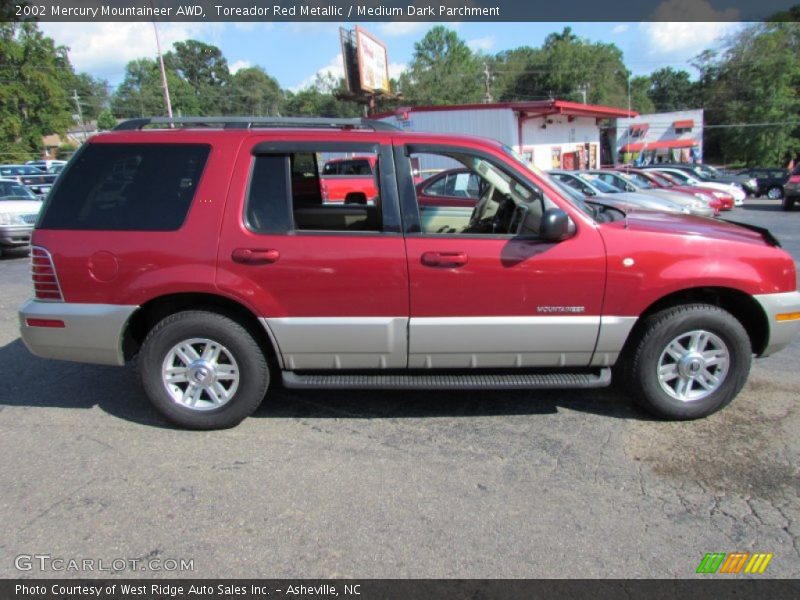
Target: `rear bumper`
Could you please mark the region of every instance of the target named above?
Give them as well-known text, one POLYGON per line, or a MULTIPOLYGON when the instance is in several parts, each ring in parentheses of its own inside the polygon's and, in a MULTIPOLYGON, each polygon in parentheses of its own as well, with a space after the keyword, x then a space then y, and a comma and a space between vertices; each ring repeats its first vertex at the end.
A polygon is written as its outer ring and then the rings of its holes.
POLYGON ((20 331, 23 342, 33 354, 45 358, 109 365, 125 365, 122 347, 123 333, 129 318, 138 307, 101 304, 74 304, 58 302, 45 302, 32 299, 23 304, 18 311, 20 322, 20 331), (53 327, 30 326, 27 319, 37 319, 63 322, 63 326, 53 327))
POLYGON ((0 226, 0 245, 5 246, 18 246, 30 244, 30 241, 33 230, 33 225, 14 225, 12 226, 0 226))
POLYGON ((760 356, 767 356, 788 346, 800 332, 800 318, 789 320, 778 320, 778 316, 793 313, 800 313, 800 292, 794 292, 758 295, 754 297, 762 307, 767 317, 769 330, 769 336, 766 347, 760 356))

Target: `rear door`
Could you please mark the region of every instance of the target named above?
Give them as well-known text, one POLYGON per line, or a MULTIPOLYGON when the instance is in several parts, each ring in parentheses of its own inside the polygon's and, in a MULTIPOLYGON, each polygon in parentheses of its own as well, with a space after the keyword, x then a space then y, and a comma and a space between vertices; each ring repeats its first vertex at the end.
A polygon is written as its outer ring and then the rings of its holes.
POLYGON ((599 232, 581 220, 573 237, 557 244, 537 238, 538 224, 545 210, 556 206, 546 191, 499 156, 478 145, 430 145, 425 139, 415 143, 413 138, 395 148, 406 239, 410 285, 409 368, 488 368, 589 366, 598 337, 605 280, 605 254, 599 232), (411 163, 418 161, 423 170, 467 168, 483 179, 485 192, 474 208, 452 207, 429 207, 419 204, 411 178, 411 163), (526 214, 525 228, 520 228, 517 210, 526 214))
POLYGON ((259 316, 279 350, 283 367, 290 370, 327 369, 404 368, 407 364, 408 280, 403 239, 400 229, 396 181, 390 145, 382 144, 379 136, 366 132, 325 134, 303 132, 289 141, 275 141, 275 135, 254 135, 246 140, 238 157, 224 217, 218 259, 217 285, 222 292, 245 303, 259 316), (379 192, 372 205, 348 205, 324 201, 318 172, 326 160, 373 155, 378 163, 379 192))

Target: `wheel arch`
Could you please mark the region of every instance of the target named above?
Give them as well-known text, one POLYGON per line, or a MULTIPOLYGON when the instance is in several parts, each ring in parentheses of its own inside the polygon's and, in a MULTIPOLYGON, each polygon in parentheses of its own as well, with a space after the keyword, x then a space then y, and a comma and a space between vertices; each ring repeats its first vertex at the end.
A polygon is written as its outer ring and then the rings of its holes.
POLYGON ((270 368, 280 368, 280 354, 277 344, 252 310, 237 301, 221 295, 199 292, 192 292, 165 295, 150 299, 139 307, 130 317, 123 333, 122 344, 125 361, 132 359, 138 352, 148 332, 160 321, 167 316, 187 310, 205 310, 224 315, 237 321, 252 334, 267 357, 270 368))
POLYGON ((769 337, 769 325, 767 317, 762 308, 752 296, 740 290, 724 287, 698 287, 684 289, 672 292, 656 300, 643 311, 627 338, 622 354, 623 358, 628 352, 629 348, 639 336, 646 325, 647 317, 668 308, 685 304, 702 303, 716 306, 730 313, 741 323, 748 335, 753 352, 757 355, 762 354, 767 345, 769 337))

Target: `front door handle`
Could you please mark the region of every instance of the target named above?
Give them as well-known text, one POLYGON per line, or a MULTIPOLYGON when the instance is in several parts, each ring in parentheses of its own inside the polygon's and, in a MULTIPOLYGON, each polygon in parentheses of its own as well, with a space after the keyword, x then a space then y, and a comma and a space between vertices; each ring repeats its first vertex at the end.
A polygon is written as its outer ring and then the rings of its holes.
POLYGON ((279 259, 280 255, 279 251, 274 249, 263 249, 241 248, 237 248, 232 251, 231 257, 234 262, 253 265, 274 263, 279 259))
POLYGON ((433 267, 457 267, 466 265, 468 262, 468 256, 465 252, 455 251, 453 252, 426 252, 422 254, 421 261, 423 265, 433 267))

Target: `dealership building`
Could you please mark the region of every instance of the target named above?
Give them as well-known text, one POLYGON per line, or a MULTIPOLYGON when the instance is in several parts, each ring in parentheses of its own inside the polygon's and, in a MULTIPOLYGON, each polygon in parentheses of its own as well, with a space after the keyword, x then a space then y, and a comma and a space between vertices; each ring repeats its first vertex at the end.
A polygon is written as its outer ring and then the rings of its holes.
POLYGON ((700 109, 640 115, 632 118, 619 118, 616 123, 616 162, 620 163, 689 162, 702 162, 703 152, 703 125, 704 111, 700 109))
POLYGON ((514 149, 530 163, 543 170, 558 168, 569 169, 594 168, 614 162, 613 138, 609 141, 601 125, 608 120, 638 116, 636 112, 607 106, 585 104, 561 100, 407 107, 376 117, 408 131, 462 134, 492 138, 514 149))

